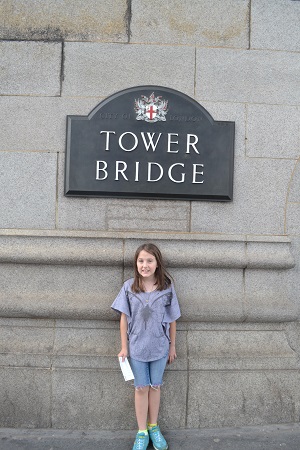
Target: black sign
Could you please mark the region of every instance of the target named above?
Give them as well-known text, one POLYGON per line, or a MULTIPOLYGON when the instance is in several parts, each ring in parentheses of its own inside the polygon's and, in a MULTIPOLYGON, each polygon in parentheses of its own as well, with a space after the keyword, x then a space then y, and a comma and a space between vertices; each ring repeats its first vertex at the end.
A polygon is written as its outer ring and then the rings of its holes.
POLYGON ((121 91, 109 97, 98 105, 88 116, 67 116, 66 174, 65 172, 65 196, 138 198, 190 200, 209 200, 232 201, 233 176, 234 122, 216 122, 205 109, 193 99, 182 93, 169 88, 154 86, 140 86, 121 91))

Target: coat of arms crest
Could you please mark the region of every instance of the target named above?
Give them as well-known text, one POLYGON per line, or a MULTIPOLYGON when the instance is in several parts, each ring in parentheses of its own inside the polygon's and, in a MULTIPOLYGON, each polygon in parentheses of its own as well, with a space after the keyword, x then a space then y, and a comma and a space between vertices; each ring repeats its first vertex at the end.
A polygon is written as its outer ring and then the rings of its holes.
POLYGON ((155 97, 154 92, 148 97, 142 94, 140 99, 135 100, 135 111, 137 115, 136 120, 144 120, 147 122, 153 123, 159 121, 166 121, 166 115, 168 111, 167 107, 168 105, 168 101, 163 99, 159 96, 155 97))

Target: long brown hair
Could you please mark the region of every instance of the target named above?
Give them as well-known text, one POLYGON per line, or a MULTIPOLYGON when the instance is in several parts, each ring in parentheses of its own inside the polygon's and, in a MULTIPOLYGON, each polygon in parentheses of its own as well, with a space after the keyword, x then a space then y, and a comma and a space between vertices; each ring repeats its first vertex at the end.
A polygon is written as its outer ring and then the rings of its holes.
POLYGON ((134 258, 134 281, 132 285, 132 291, 137 293, 140 292, 144 292, 144 287, 142 282, 142 278, 137 269, 137 262, 140 252, 144 250, 152 255, 156 258, 157 263, 157 267, 155 272, 156 282, 156 289, 161 291, 169 287, 172 281, 172 278, 165 268, 162 255, 159 249, 155 244, 149 243, 145 243, 139 247, 136 251, 134 258))

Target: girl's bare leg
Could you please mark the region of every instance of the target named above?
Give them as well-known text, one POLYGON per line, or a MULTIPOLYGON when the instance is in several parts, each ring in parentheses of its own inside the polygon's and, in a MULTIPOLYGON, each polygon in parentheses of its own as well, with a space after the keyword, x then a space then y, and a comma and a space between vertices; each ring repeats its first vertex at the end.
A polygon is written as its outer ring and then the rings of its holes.
POLYGON ((147 428, 147 420, 149 403, 148 402, 149 390, 149 386, 146 386, 146 387, 135 389, 135 409, 137 421, 139 429, 140 430, 146 430, 147 428))
POLYGON ((148 414, 149 423, 153 424, 157 423, 160 404, 160 387, 156 387, 154 388, 150 387, 149 391, 148 400, 148 406, 149 416, 148 414))

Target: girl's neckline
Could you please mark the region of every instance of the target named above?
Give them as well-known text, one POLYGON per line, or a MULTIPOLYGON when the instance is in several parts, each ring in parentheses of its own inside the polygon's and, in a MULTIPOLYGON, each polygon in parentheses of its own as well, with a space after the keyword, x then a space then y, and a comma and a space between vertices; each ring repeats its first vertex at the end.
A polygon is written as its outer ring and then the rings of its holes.
POLYGON ((151 285, 147 287, 145 283, 143 281, 144 290, 145 288, 144 292, 150 294, 156 290, 157 289, 156 284, 156 279, 151 285))

